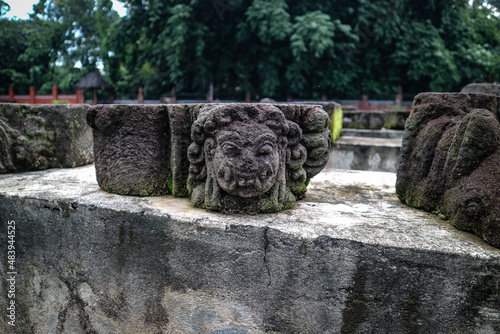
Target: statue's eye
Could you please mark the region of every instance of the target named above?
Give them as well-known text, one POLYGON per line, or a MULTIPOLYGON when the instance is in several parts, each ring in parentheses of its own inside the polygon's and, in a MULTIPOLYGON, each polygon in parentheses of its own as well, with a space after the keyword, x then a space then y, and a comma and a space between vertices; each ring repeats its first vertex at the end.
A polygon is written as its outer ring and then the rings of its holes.
POLYGON ((259 147, 258 153, 262 155, 268 155, 272 152, 274 148, 272 144, 268 143, 265 143, 259 147))
POLYGON ((239 154, 240 150, 237 146, 231 143, 224 143, 222 146, 223 153, 228 156, 235 156, 239 154))

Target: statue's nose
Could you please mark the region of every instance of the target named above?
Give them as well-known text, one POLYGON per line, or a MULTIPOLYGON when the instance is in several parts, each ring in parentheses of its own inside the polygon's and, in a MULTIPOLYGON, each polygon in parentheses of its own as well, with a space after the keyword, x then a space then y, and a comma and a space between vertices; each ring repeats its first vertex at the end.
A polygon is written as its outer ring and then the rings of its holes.
POLYGON ((254 153, 249 150, 245 150, 242 155, 242 167, 244 167, 246 171, 250 172, 254 172, 258 170, 258 164, 254 153))

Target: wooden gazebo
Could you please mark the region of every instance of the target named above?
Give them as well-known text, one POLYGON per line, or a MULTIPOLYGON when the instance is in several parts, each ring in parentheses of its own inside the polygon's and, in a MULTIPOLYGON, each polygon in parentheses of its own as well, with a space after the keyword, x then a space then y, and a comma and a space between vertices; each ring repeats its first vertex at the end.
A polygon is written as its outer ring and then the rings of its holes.
MULTIPOLYGON (((75 87, 77 90, 77 97, 79 101, 80 97, 84 96, 85 89, 93 89, 92 104, 97 104, 97 90, 99 89, 108 91, 110 103, 113 103, 113 96, 114 91, 113 86, 107 83, 98 73, 94 72, 90 72, 75 85, 75 87)), ((79 103, 83 103, 84 98, 81 98, 83 100, 79 103)))

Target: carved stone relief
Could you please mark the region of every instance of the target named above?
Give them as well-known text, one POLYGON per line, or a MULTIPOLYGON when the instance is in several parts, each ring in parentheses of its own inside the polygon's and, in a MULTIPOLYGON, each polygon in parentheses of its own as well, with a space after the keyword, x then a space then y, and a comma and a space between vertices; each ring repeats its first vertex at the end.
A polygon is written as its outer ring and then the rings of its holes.
POLYGON ((113 192, 132 195, 151 195, 172 194, 176 196, 190 196, 194 206, 217 211, 251 213, 275 212, 292 207, 296 200, 304 196, 309 179, 321 171, 327 163, 332 134, 328 129, 329 116, 320 106, 299 105, 243 104, 207 104, 203 105, 134 106, 97 106, 89 110, 88 122, 94 128, 97 177, 100 185, 103 189, 113 192), (148 174, 147 182, 135 182, 144 174, 148 174), (143 156, 146 151, 151 158, 150 162, 143 156), (141 161, 135 162, 135 156, 141 156, 141 161), (127 175, 116 175, 125 171, 127 175), (150 163, 157 167, 151 169, 150 163), (130 175, 136 176, 130 181, 130 175), (155 183, 155 176, 160 183, 155 183), (161 155, 153 153, 162 151, 161 155))

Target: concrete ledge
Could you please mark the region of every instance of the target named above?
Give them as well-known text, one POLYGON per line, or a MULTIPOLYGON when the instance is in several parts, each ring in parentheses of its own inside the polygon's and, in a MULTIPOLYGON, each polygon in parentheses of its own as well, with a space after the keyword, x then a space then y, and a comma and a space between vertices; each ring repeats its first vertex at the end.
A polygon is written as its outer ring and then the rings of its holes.
MULTIPOLYGON (((9 327, 3 315, 0 325, 11 333, 418 333, 497 333, 500 329, 500 250, 492 248, 473 235, 459 231, 434 215, 407 207, 399 202, 394 193, 395 174, 388 173, 344 171, 326 171, 312 180, 306 197, 292 209, 280 213, 252 216, 231 216, 192 208, 188 200, 168 196, 141 198, 116 195, 101 191, 96 184, 93 165, 80 168, 0 175, 0 217, 2 254, 6 254, 7 221, 16 222, 16 327, 9 327)), ((7 309, 7 283, 2 284, 0 309, 7 309)), ((9 270, 4 256, 0 268, 3 278, 9 270)))
MULTIPOLYGON (((403 130, 391 130, 383 129, 379 130, 363 129, 351 129, 345 128, 341 130, 342 136, 353 137, 357 137, 380 138, 387 138, 398 139, 402 140, 404 132, 403 130)), ((401 147, 401 142, 399 144, 401 147)))
MULTIPOLYGON (((396 173, 400 156, 402 142, 402 138, 385 138, 342 136, 332 146, 328 163, 325 169, 341 169, 354 170, 377 171, 396 173)), ((372 130, 376 132, 381 130, 372 130)))

